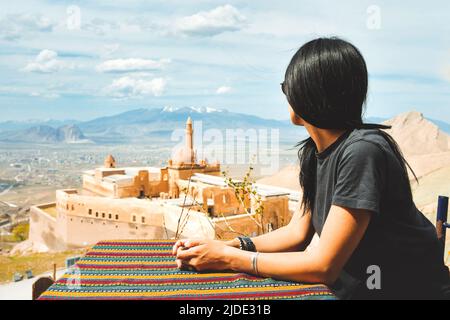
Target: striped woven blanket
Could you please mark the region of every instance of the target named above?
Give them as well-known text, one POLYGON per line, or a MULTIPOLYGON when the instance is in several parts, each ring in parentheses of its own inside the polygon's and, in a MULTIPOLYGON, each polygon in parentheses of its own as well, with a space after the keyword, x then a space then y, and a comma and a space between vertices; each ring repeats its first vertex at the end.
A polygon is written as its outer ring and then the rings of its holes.
POLYGON ((164 299, 173 300, 190 299, 194 300, 203 299, 334 299, 333 295, 326 286, 315 284, 302 284, 275 280, 268 278, 261 278, 241 273, 200 273, 192 271, 181 271, 176 266, 174 257, 171 253, 171 249, 174 244, 174 240, 121 240, 119 241, 104 241, 97 244, 60 279, 51 286, 39 299, 44 300, 71 299, 164 299))

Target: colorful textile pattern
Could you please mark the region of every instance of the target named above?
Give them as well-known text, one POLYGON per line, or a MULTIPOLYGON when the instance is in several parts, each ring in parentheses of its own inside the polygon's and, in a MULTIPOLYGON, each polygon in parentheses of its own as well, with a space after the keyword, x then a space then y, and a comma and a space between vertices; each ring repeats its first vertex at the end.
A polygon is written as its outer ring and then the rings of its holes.
POLYGON ((115 241, 103 241, 94 246, 73 268, 41 295, 40 300, 77 299, 164 299, 169 300, 230 299, 334 299, 333 295, 326 286, 322 285, 292 283, 261 278, 241 273, 200 273, 192 271, 180 271, 176 266, 174 257, 171 253, 174 240, 117 240, 115 241))

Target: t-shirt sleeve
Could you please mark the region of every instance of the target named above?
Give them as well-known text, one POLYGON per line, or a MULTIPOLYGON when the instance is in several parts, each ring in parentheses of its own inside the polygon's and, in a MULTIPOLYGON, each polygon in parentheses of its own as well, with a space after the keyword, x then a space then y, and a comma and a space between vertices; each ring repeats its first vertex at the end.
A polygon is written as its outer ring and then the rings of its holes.
POLYGON ((353 143, 345 149, 338 163, 336 184, 331 204, 349 208, 370 210, 375 213, 379 213, 382 190, 384 190, 387 166, 384 151, 374 143, 362 140, 353 143))

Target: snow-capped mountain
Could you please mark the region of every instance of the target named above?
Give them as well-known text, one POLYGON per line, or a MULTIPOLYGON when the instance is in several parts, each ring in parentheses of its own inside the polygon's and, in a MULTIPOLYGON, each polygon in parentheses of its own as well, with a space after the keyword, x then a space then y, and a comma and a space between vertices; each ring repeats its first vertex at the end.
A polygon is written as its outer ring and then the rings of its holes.
POLYGON ((206 113, 223 112, 227 112, 227 110, 222 109, 218 109, 210 107, 188 107, 184 108, 167 106, 168 107, 164 107, 161 112, 176 112, 180 110, 184 110, 189 109, 193 111, 193 112, 202 113, 206 113))
MULTIPOLYGON (((163 108, 141 108, 109 116, 97 118, 89 121, 77 122, 70 120, 65 121, 47 120, 40 123, 36 121, 13 122, 11 121, 0 123, 0 141, 34 141, 30 137, 36 137, 36 141, 61 142, 90 140, 99 143, 148 143, 157 139, 161 141, 169 141, 173 131, 177 129, 183 129, 187 118, 191 117, 195 125, 201 125, 202 130, 215 129, 223 131, 227 129, 268 129, 273 128, 279 130, 281 140, 298 141, 306 135, 304 128, 291 126, 288 119, 284 121, 261 118, 257 116, 232 112, 222 109, 217 109, 209 107, 165 107, 163 108), (75 124, 78 129, 73 131, 69 138, 62 139, 54 137, 54 133, 62 127, 75 124), (38 130, 39 125, 44 127, 38 130), (78 130, 81 134, 77 134, 78 130)), ((367 122, 381 122, 385 119, 366 119, 367 122)), ((443 123, 435 123, 442 129, 443 123)), ((448 129, 449 125, 444 123, 448 129)))

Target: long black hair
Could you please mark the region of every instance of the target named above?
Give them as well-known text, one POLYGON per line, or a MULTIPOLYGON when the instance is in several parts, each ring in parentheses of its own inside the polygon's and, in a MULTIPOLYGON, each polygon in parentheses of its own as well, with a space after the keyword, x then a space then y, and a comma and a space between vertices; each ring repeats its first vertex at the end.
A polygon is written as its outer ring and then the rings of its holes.
MULTIPOLYGON (((349 42, 334 37, 332 38, 319 38, 308 42, 301 47, 292 58, 287 68, 283 85, 283 90, 291 107, 297 115, 313 126, 324 129, 343 129, 348 130, 364 128, 369 129, 389 129, 387 125, 362 123, 362 115, 367 95, 368 81, 368 75, 365 60, 357 48, 349 42)), ((317 148, 312 138, 308 138, 298 143, 299 150, 300 172, 299 178, 303 193, 301 205, 304 213, 313 211, 316 188, 316 156, 317 148)), ((379 130, 380 134, 386 139, 400 163, 406 178, 408 177, 407 166, 417 180, 416 176, 402 154, 398 145, 390 135, 383 131, 379 130)), ((408 194, 412 194, 410 186, 408 194)))

